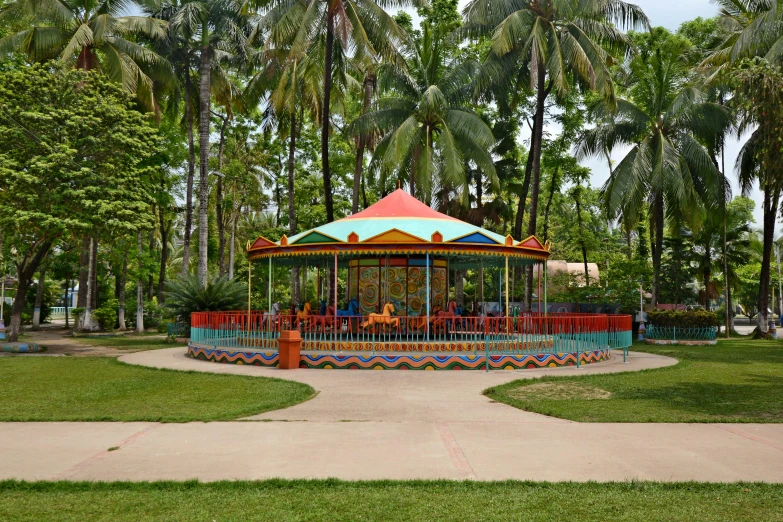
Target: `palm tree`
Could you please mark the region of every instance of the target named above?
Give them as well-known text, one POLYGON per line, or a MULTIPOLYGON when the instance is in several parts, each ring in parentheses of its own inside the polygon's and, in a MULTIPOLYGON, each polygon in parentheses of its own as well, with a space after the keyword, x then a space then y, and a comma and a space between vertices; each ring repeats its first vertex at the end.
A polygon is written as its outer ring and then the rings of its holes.
POLYGON ((86 70, 98 69, 130 92, 135 93, 141 103, 149 110, 156 109, 154 79, 165 80, 170 69, 166 60, 142 44, 132 41, 135 36, 154 40, 165 37, 166 24, 161 20, 149 17, 123 15, 128 2, 116 0, 106 0, 95 2, 88 0, 75 0, 67 2, 60 0, 18 0, 7 5, 0 13, 0 21, 29 21, 30 27, 0 39, 0 54, 15 51, 25 54, 32 61, 43 61, 56 58, 75 68, 86 70))
POLYGON ((389 64, 382 66, 380 76, 380 90, 385 94, 377 101, 377 110, 362 116, 355 121, 354 128, 356 135, 383 134, 372 160, 380 165, 382 178, 392 173, 409 172, 409 192, 430 201, 433 183, 461 189, 461 199, 464 205, 469 204, 469 180, 466 174, 465 161, 473 161, 496 187, 498 182, 494 164, 488 152, 496 142, 492 132, 485 122, 467 107, 470 96, 470 82, 478 68, 478 64, 469 60, 455 66, 447 62, 442 51, 442 40, 425 24, 420 38, 408 52, 408 70, 389 64))
MULTIPOLYGON (((527 83, 534 91, 535 101, 530 149, 523 186, 519 201, 514 231, 515 237, 521 237, 528 186, 530 191, 528 235, 536 235, 540 179, 541 153, 546 101, 553 90, 560 96, 564 96, 575 82, 580 82, 611 100, 614 94, 610 70, 614 56, 628 55, 633 47, 629 38, 612 24, 627 28, 646 28, 650 26, 645 15, 637 6, 618 0, 472 0, 463 11, 466 20, 465 34, 472 36, 491 36, 492 47, 486 60, 482 84, 499 82, 521 88, 527 83)), ((528 310, 532 300, 532 265, 526 269, 525 303, 528 310)))
MULTIPOLYGON (((266 7, 270 9, 267 25, 271 28, 268 40, 280 44, 289 44, 294 54, 304 54, 315 42, 323 51, 323 107, 321 117, 321 155, 326 213, 328 222, 334 221, 333 194, 329 161, 329 137, 331 114, 333 75, 336 71, 342 73, 338 67, 346 64, 350 55, 361 56, 377 56, 394 59, 396 46, 406 38, 391 16, 374 0, 338 0, 327 2, 312 0, 271 0, 266 7)), ((405 7, 418 4, 420 0, 391 0, 383 3, 385 8, 405 7)))
POLYGON ((244 4, 233 0, 193 0, 180 4, 170 19, 171 31, 184 35, 191 35, 198 41, 199 63, 199 246, 198 276, 203 285, 207 285, 208 277, 207 257, 208 253, 208 216, 209 194, 208 176, 209 140, 211 114, 211 93, 215 88, 216 83, 223 85, 222 92, 233 92, 231 88, 226 88, 227 79, 218 65, 231 59, 242 60, 247 53, 250 31, 248 25, 249 17, 244 4))
POLYGON ((583 134, 577 145, 577 157, 599 156, 619 145, 631 146, 630 150, 617 165, 602 190, 605 206, 610 216, 626 215, 637 216, 649 205, 652 237, 653 278, 652 303, 657 304, 660 283, 664 228, 667 216, 678 215, 695 218, 703 207, 709 212, 717 210, 725 190, 725 181, 706 149, 693 134, 711 125, 717 128, 725 128, 728 115, 723 106, 706 100, 705 94, 688 83, 688 67, 681 59, 686 50, 683 40, 671 39, 667 43, 654 49, 649 55, 638 56, 630 62, 630 71, 637 82, 629 89, 630 99, 617 99, 615 113, 612 106, 600 100, 590 108, 591 117, 600 122, 596 128, 583 134))

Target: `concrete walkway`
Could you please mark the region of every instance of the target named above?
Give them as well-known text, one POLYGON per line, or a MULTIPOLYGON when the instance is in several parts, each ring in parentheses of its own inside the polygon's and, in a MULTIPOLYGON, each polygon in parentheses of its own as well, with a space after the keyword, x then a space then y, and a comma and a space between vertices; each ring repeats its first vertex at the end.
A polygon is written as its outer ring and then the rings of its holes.
POLYGON ((509 372, 454 372, 295 370, 291 371, 210 363, 186 358, 181 348, 133 353, 120 358, 123 362, 176 369, 281 377, 310 384, 320 392, 313 400, 284 410, 263 414, 244 421, 176 424, 138 423, 0 423, 0 478, 97 480, 230 479, 333 477, 348 479, 372 479, 445 478, 449 479, 614 480, 638 479, 720 481, 753 480, 783 482, 783 425, 715 424, 595 424, 575 423, 526 412, 493 402, 479 393, 485 388, 519 378, 613 372, 661 367, 676 363, 671 358, 633 352, 627 365, 617 356, 609 362, 581 367, 509 372))

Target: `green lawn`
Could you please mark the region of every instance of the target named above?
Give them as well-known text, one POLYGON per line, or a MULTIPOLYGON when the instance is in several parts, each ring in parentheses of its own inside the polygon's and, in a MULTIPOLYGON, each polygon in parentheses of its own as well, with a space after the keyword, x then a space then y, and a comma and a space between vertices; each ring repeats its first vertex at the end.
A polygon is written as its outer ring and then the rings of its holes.
POLYGON ((276 379, 155 369, 123 364, 111 358, 99 357, 17 357, 0 357, 0 380, 5 398, 0 403, 0 421, 150 421, 173 422, 229 420, 290 406, 313 397, 315 392, 309 385, 276 379))
POLYGON ((542 521, 735 521, 783 521, 783 485, 755 484, 673 484, 640 482, 618 483, 449 482, 443 481, 382 482, 300 481, 270 480, 257 482, 179 483, 44 483, 0 482, 0 519, 7 521, 232 521, 259 520, 280 522, 295 521, 542 521))
POLYGON ((581 377, 548 377, 538 380, 519 380, 486 390, 485 394, 493 399, 522 409, 581 422, 751 422, 772 423, 783 422, 783 341, 759 341, 730 339, 721 341, 715 346, 666 346, 634 345, 633 350, 669 355, 681 361, 675 366, 661 369, 606 375, 588 375, 581 377))
POLYGON ((125 335, 92 337, 74 337, 74 341, 84 344, 114 348, 118 350, 140 351, 175 347, 184 345, 166 341, 165 335, 158 334, 152 335, 146 335, 126 334, 125 335))

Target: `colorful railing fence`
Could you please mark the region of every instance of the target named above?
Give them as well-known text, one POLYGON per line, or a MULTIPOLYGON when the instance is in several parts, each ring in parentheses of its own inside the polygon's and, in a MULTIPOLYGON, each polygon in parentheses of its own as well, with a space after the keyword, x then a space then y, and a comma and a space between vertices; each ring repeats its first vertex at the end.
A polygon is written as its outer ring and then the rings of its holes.
POLYGON ((488 355, 515 354, 578 353, 608 349, 623 349, 625 358, 632 343, 631 317, 626 315, 586 314, 524 314, 517 317, 464 317, 445 314, 430 317, 428 322, 426 316, 317 316, 273 315, 261 312, 199 312, 191 315, 190 342, 211 346, 244 349, 276 349, 278 336, 282 330, 296 329, 301 332, 304 350, 324 351, 401 352, 445 352, 484 353, 488 355))
POLYGON ((714 326, 710 327, 678 327, 664 326, 648 325, 646 330, 645 337, 652 340, 709 341, 715 341, 717 337, 718 328, 714 326))

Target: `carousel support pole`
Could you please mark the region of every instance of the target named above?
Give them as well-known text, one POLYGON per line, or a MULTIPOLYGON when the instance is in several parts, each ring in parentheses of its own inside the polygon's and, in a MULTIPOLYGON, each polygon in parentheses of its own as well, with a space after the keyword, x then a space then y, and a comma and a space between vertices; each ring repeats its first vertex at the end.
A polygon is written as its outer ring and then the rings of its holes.
POLYGON ((334 318, 332 330, 333 339, 337 339, 338 317, 337 313, 338 295, 338 257, 335 251, 334 258, 334 279, 333 283, 334 305, 334 318))
POLYGON ((430 261, 429 252, 427 252, 425 261, 426 267, 425 266, 426 274, 426 318, 427 318, 426 325, 426 340, 429 341, 430 321, 430 261))
POLYGON ((506 317, 510 317, 509 308, 509 264, 508 255, 506 255, 505 262, 505 286, 506 294, 505 303, 506 317))
POLYGON ((541 312, 541 263, 538 263, 538 274, 537 281, 538 289, 537 293, 538 307, 538 312, 540 316, 541 312))
POLYGON ((251 312, 252 278, 251 274, 252 268, 252 260, 248 260, 248 308, 246 333, 249 334, 251 325, 251 312))
POLYGON ((269 313, 272 309, 272 259, 270 256, 268 264, 268 295, 269 313))

